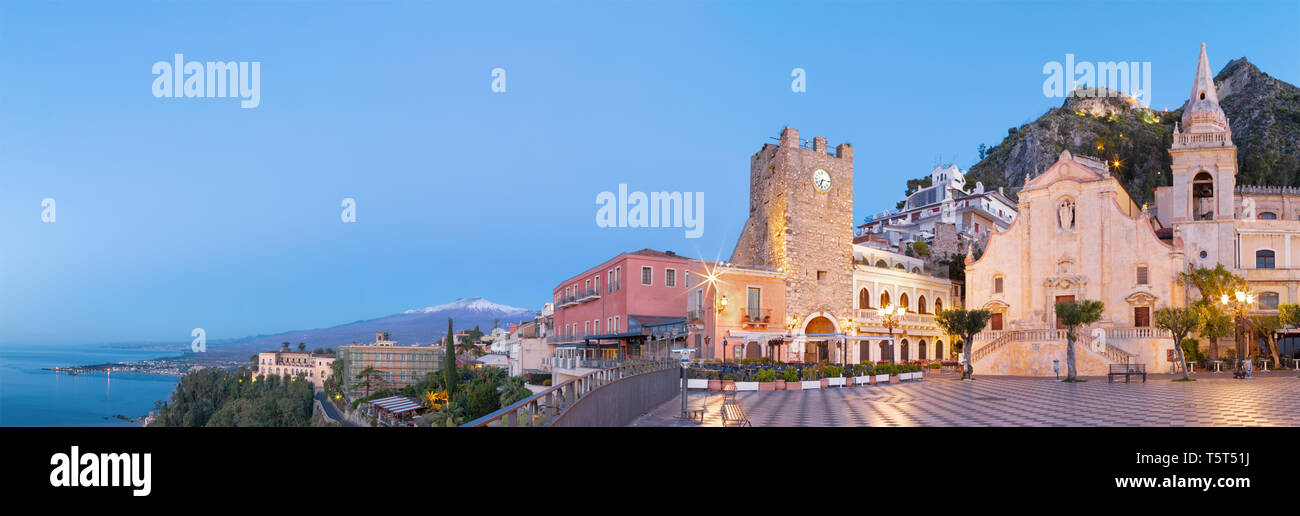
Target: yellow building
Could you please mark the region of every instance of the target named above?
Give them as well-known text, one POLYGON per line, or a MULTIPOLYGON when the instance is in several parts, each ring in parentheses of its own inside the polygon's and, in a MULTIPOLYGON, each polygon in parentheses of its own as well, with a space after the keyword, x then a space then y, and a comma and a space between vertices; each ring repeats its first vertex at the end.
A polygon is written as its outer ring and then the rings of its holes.
POLYGON ((422 381, 428 373, 441 370, 444 354, 442 346, 400 346, 394 341, 390 341, 388 332, 377 332, 375 343, 367 344, 342 346, 338 348, 338 359, 343 361, 344 388, 351 394, 366 395, 384 389, 398 389, 422 381), (369 369, 375 370, 378 374, 371 378, 371 386, 364 386, 364 380, 357 377, 369 369))
POLYGON ((259 352, 257 376, 264 377, 270 375, 280 376, 286 380, 301 375, 318 388, 323 388, 324 381, 330 377, 335 357, 330 355, 321 355, 305 352, 278 352, 259 352))

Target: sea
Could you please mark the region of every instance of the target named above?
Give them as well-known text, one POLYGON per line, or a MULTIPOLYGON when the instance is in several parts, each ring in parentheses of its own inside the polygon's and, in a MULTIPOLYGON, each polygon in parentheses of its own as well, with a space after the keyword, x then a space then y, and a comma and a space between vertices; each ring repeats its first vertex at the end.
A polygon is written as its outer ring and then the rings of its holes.
POLYGON ((120 419, 117 415, 136 418, 146 415, 153 409, 155 401, 168 399, 180 380, 178 376, 130 373, 85 373, 74 375, 41 370, 48 367, 83 365, 178 356, 179 352, 153 350, 119 349, 100 346, 36 346, 2 345, 0 349, 0 426, 140 426, 136 423, 120 419))

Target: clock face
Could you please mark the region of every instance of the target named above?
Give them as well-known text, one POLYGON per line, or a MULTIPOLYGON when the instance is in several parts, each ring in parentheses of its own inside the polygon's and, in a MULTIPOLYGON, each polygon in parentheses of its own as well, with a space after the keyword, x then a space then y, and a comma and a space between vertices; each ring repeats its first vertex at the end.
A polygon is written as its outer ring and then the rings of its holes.
POLYGON ((831 178, 829 173, 822 169, 816 169, 813 174, 813 183, 816 189, 821 192, 827 192, 831 187, 831 178))

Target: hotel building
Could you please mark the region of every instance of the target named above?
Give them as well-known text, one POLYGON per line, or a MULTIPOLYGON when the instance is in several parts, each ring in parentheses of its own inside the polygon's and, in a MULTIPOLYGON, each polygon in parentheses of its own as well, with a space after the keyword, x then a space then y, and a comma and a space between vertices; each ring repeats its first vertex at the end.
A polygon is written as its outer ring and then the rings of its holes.
POLYGON ((394 341, 390 341, 388 332, 377 332, 375 342, 370 344, 340 346, 337 350, 339 360, 343 360, 344 387, 350 395, 358 394, 363 396, 382 389, 397 389, 422 381, 428 373, 440 371, 445 356, 443 347, 431 345, 427 346, 400 346, 394 341), (368 390, 362 385, 356 385, 358 374, 371 367, 379 372, 378 383, 370 386, 368 390))
POLYGON ((259 353, 257 361, 258 368, 256 376, 264 377, 270 375, 280 376, 285 380, 301 375, 318 388, 323 388, 324 381, 329 378, 332 373, 332 366, 336 358, 331 355, 322 355, 306 352, 290 352, 277 351, 259 353))

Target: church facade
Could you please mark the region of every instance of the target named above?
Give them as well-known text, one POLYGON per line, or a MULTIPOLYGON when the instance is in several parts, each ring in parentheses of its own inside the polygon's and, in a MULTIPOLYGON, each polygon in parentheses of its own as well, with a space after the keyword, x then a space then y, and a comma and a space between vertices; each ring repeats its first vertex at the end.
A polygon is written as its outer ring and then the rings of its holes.
POLYGON ((967 306, 991 310, 995 314, 987 330, 977 335, 972 360, 976 374, 1053 375, 1056 360, 1064 371, 1065 335, 1054 314, 1054 303, 1061 300, 1100 300, 1106 305, 1102 319, 1081 332, 1076 360, 1080 375, 1102 375, 1111 363, 1140 362, 1153 372, 1171 371, 1173 343, 1168 333, 1154 328, 1152 318, 1156 308, 1186 306, 1198 293, 1178 282, 1179 274, 1197 267, 1223 266, 1246 278, 1259 303, 1256 312, 1276 312, 1278 302, 1300 302, 1300 256, 1291 256, 1292 239, 1300 234, 1300 193, 1293 189, 1236 186, 1237 152, 1226 115, 1222 111, 1203 44, 1190 95, 1180 124, 1175 125, 1172 146, 1172 185, 1156 188, 1155 215, 1138 206, 1101 161, 1064 152, 1050 169, 1027 182, 1019 197, 1019 215, 1006 233, 993 235, 982 258, 967 257, 967 306))

